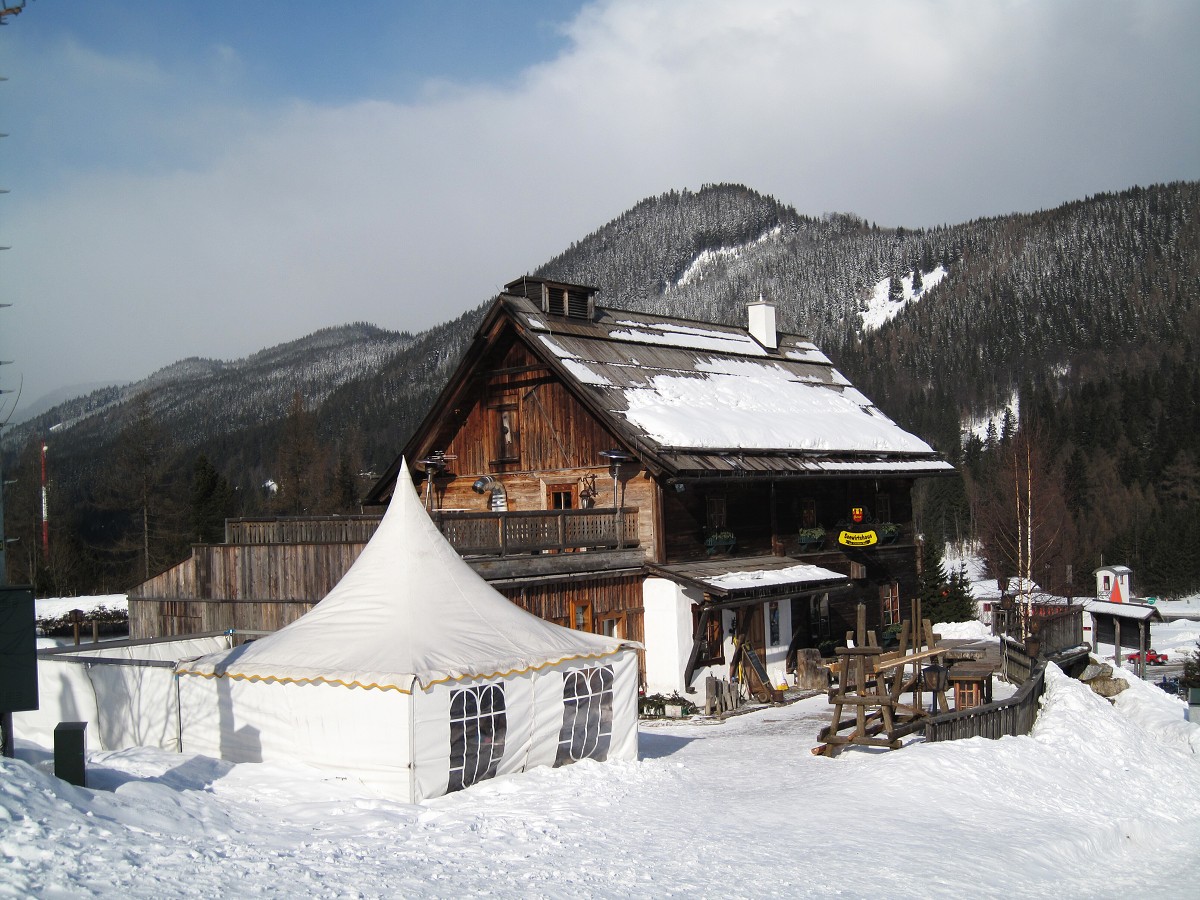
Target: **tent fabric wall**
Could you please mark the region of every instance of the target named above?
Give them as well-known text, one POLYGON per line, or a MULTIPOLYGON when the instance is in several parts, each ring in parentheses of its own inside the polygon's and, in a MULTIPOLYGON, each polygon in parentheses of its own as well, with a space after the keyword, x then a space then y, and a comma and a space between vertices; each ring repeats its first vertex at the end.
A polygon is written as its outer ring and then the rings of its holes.
POLYGON ((181 677, 179 693, 183 752, 217 757, 231 762, 300 762, 367 785, 385 796, 408 800, 410 790, 408 765, 413 698, 405 692, 323 684, 272 683, 216 678, 210 679, 181 677))
POLYGON ((179 722, 174 668, 178 661, 230 646, 230 639, 223 635, 196 639, 108 647, 72 648, 38 654, 39 709, 14 714, 14 730, 24 739, 52 747, 54 728, 63 721, 87 721, 89 748, 110 751, 145 745, 179 751, 179 722))
POLYGON ((573 662, 496 679, 476 678, 441 683, 414 693, 413 758, 415 777, 412 801, 443 795, 449 788, 451 736, 451 698, 455 691, 487 685, 502 685, 507 723, 503 752, 498 761, 494 777, 509 775, 540 766, 556 766, 565 710, 563 691, 565 673, 607 666, 613 669, 611 730, 604 759, 636 760, 638 751, 637 714, 638 657, 630 648, 608 658, 587 663, 573 662))

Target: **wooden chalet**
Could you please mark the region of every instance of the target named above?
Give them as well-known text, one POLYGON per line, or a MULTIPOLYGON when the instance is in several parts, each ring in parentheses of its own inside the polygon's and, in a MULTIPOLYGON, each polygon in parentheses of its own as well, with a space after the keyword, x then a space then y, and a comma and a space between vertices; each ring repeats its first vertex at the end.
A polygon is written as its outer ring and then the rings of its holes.
MULTIPOLYGON (((900 621, 900 609, 916 589, 916 551, 910 491, 917 477, 949 474, 953 469, 924 442, 899 428, 849 383, 814 345, 800 336, 777 333, 771 304, 750 304, 747 327, 733 327, 597 307, 594 288, 526 277, 511 283, 490 309, 456 372, 403 451, 444 534, 497 589, 531 612, 569 627, 620 635, 643 642, 645 686, 650 693, 692 690, 709 676, 729 678, 734 660, 747 664, 741 675, 767 689, 783 683, 796 650, 840 641, 855 624, 857 604, 867 602, 869 626, 880 631, 900 621)), ((368 504, 386 504, 399 470, 399 457, 365 498, 368 504)))
MULTIPOLYGON (((916 589, 916 550, 910 493, 915 479, 953 471, 929 446, 885 417, 805 338, 776 332, 773 306, 751 303, 746 328, 598 308, 593 288, 526 277, 512 282, 494 303, 438 400, 403 450, 435 522, 474 569, 515 603, 542 617, 569 627, 623 636, 644 643, 643 678, 648 693, 684 693, 714 678, 741 677, 764 692, 785 682, 796 651, 842 643, 864 601, 868 626, 878 633, 899 621, 916 589)), ((192 558, 129 593, 132 636, 278 628, 310 609, 341 577, 370 537, 378 516, 229 521, 225 544, 196 546, 192 558)), ((400 456, 365 498, 368 506, 387 504, 400 468, 400 456)))

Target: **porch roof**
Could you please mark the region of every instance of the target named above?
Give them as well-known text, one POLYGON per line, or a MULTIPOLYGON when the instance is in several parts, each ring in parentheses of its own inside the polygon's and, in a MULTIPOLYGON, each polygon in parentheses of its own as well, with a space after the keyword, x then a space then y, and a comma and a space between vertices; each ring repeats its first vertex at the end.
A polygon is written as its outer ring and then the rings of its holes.
POLYGON ((1140 621, 1163 621, 1162 615, 1156 606, 1130 602, 1116 603, 1100 600, 1093 600, 1085 602, 1085 610, 1091 614, 1108 615, 1124 619, 1130 619, 1140 621))
POLYGON ((647 565, 648 572, 684 585, 700 589, 719 602, 743 599, 754 599, 830 590, 850 586, 849 576, 816 565, 800 563, 789 557, 762 556, 731 560, 708 560, 668 565, 647 565))

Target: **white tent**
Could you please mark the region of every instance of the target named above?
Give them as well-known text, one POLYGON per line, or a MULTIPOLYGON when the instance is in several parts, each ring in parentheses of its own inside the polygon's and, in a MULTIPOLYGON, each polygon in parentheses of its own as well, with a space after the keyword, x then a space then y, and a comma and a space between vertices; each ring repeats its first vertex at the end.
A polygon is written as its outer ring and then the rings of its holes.
POLYGON ((338 585, 310 612, 271 636, 179 665, 181 749, 239 762, 293 759, 364 781, 392 797, 414 801, 462 788, 482 779, 542 765, 559 765, 581 759, 634 759, 637 754, 637 647, 636 643, 565 629, 522 611, 478 576, 443 538, 421 505, 405 465, 393 499, 374 537, 338 585))

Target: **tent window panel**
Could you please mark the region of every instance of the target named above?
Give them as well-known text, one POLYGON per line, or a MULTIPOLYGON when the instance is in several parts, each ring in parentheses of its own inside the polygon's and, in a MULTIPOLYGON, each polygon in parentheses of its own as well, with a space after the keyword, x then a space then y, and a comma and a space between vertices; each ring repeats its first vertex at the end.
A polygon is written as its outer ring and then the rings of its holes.
POLYGON ((564 674, 564 712, 555 767, 587 758, 603 761, 607 758, 612 733, 613 671, 611 665, 574 670, 564 674))
POLYGON ((450 715, 450 769, 447 792, 453 792, 494 776, 503 753, 506 733, 506 715, 503 685, 493 684, 452 691, 450 715))

